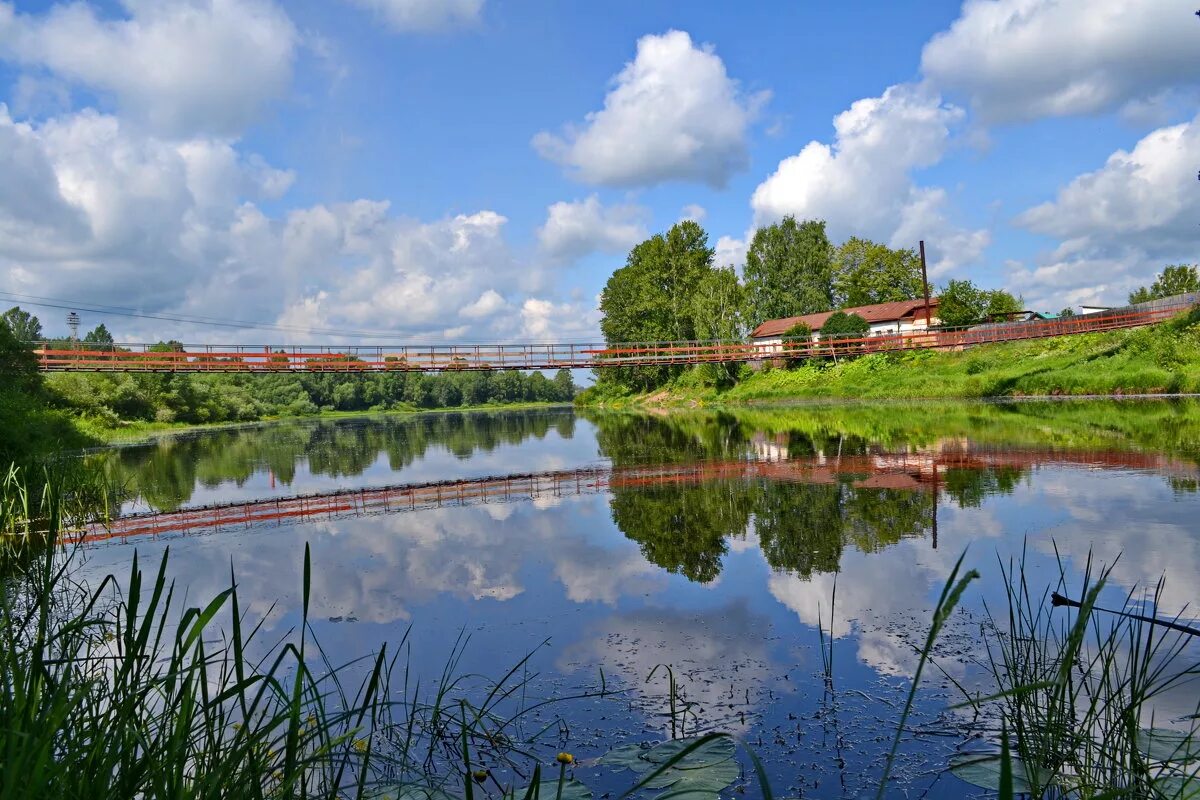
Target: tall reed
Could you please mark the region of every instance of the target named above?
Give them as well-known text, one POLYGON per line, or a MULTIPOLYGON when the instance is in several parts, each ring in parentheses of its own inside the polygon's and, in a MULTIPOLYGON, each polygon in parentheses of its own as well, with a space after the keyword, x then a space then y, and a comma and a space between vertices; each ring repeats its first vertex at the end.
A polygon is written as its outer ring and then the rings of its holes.
POLYGON ((168 575, 168 557, 147 573, 136 555, 123 582, 110 575, 91 588, 75 580, 76 554, 52 547, 53 534, 70 522, 74 497, 49 480, 38 497, 31 496, 18 472, 0 482, 0 547, 22 556, 8 559, 11 571, 0 580, 0 798, 83 797, 360 798, 419 786, 431 792, 444 782, 458 783, 465 772, 458 743, 467 742, 491 764, 502 766, 522 761, 544 731, 524 735, 521 720, 540 705, 524 703, 524 659, 499 682, 468 687, 457 666, 465 641, 456 646, 430 693, 397 657, 405 650, 407 635, 397 645, 346 663, 333 663, 308 625, 312 562, 305 546, 300 624, 276 643, 267 642, 261 624, 248 626, 232 568, 229 587, 202 606, 187 606, 168 575), (28 547, 36 535, 52 546, 28 547))
MULTIPOLYGON (((1113 566, 1098 567, 1089 555, 1074 591, 1081 598, 1077 608, 1055 609, 1051 588, 1039 593, 1030 589, 1024 560, 1000 564, 1006 590, 1006 608, 999 616, 988 610, 986 663, 997 691, 992 697, 969 701, 979 710, 987 706, 997 710, 1003 727, 1012 738, 1014 766, 1034 797, 1069 797, 1200 798, 1200 782, 1195 777, 1195 762, 1200 759, 1200 739, 1195 730, 1195 715, 1200 714, 1200 665, 1195 648, 1200 645, 1193 636, 1152 621, 1156 618, 1178 623, 1178 617, 1162 617, 1163 580, 1147 592, 1131 588, 1118 611, 1101 611, 1095 604, 1111 578, 1113 566), (1182 718, 1165 719, 1162 705, 1169 693, 1195 699, 1182 718)), ((1060 558, 1057 590, 1071 596, 1066 570, 1060 558)))

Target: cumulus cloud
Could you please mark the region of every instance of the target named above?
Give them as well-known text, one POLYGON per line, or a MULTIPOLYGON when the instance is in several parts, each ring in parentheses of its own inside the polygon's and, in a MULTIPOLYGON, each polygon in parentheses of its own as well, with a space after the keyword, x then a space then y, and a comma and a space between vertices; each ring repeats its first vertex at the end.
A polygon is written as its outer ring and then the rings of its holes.
POLYGON ((524 340, 545 341, 554 339, 565 340, 576 340, 582 338, 596 338, 601 314, 596 306, 578 302, 555 303, 542 298, 530 297, 523 302, 520 315, 521 326, 520 335, 524 340))
POLYGON ((478 22, 485 0, 347 0, 352 4, 373 12, 396 32, 431 31, 472 24, 478 22))
POLYGON ((940 162, 949 147, 952 129, 961 123, 965 113, 925 87, 904 84, 890 87, 879 97, 859 99, 834 119, 835 139, 831 145, 812 140, 797 154, 781 161, 774 173, 757 187, 751 199, 757 225, 774 222, 786 215, 826 220, 831 238, 838 241, 855 235, 881 239, 897 246, 911 247, 921 238, 928 239, 937 276, 977 259, 988 242, 987 231, 965 231, 948 221, 945 210, 947 197, 944 190, 917 187, 911 172, 940 162))
POLYGON ((733 266, 738 267, 744 265, 748 244, 747 240, 728 236, 720 236, 715 246, 714 265, 721 267, 733 266))
MULTIPOLYGON (((118 118, 89 110, 37 123, 18 122, 0 107, 0 289, 26 294, 46 294, 45 285, 72 287, 61 295, 117 306, 137 305, 146 311, 263 321, 303 329, 392 331, 397 337, 553 338, 561 331, 578 337, 594 335, 596 316, 591 307, 561 302, 539 289, 540 271, 517 261, 504 238, 505 217, 489 209, 427 222, 396 216, 385 201, 362 200, 294 209, 278 217, 266 214, 256 203, 284 195, 294 176, 220 139, 165 140, 122 124, 118 118), (505 297, 515 293, 520 310, 505 314, 505 297)), ((169 322, 120 321, 118 334, 131 339, 213 335, 169 322)), ((309 340, 311 335, 263 331, 261 337, 309 340)))
POLYGON ((1128 291, 1149 281, 1166 263, 1194 260, 1200 234, 1195 221, 1200 217, 1200 198, 1195 189, 1195 154, 1200 151, 1200 116, 1187 123, 1161 128, 1143 137, 1131 150, 1116 150, 1101 168, 1079 176, 1060 189, 1055 199, 1024 211, 1015 222, 1031 231, 1060 239, 1060 244, 1033 269, 1017 269, 1012 276, 1022 289, 1048 301, 1066 298, 1074 303, 1103 301, 1121 302, 1128 291))
POLYGON ((1016 121, 1048 116, 1096 113, 1178 84, 1195 84, 1200 70, 1200 48, 1196 47, 1191 8, 1174 3, 1131 3, 1126 0, 967 0, 958 19, 924 47, 921 66, 926 77, 942 89, 962 91, 985 121, 1016 121))
POLYGON ((547 255, 559 262, 568 262, 592 252, 622 253, 649 235, 645 226, 646 210, 634 205, 603 206, 595 194, 582 201, 553 203, 548 209, 547 220, 537 233, 541 248, 547 255))
POLYGON ((22 66, 45 69, 63 79, 113 97, 121 111, 159 132, 184 137, 199 133, 236 134, 257 117, 264 105, 284 95, 290 83, 298 35, 286 14, 269 0, 125 0, 126 17, 113 20, 99 18, 90 4, 56 5, 43 15, 17 14, 11 5, 0 1, 0 57, 22 66))
POLYGON ((540 132, 533 139, 533 147, 544 157, 569 168, 575 177, 587 183, 620 186, 645 186, 673 180, 701 182, 723 188, 732 174, 748 166, 747 131, 769 96, 766 92, 747 95, 727 73, 724 64, 710 45, 696 46, 687 32, 672 30, 662 35, 647 35, 638 40, 636 57, 615 77, 602 109, 588 114, 583 126, 568 126, 562 135, 540 132))
POLYGON ((707 215, 707 211, 704 207, 697 204, 689 204, 684 206, 681 211, 680 222, 690 220, 699 223, 703 222, 707 215))
POLYGON ((185 288, 206 266, 214 245, 238 219, 241 200, 278 196, 290 181, 290 173, 273 169, 259 159, 244 159, 226 142, 211 140, 164 141, 128 130, 117 118, 92 111, 58 117, 38 125, 14 121, 0 104, 0 158, 5 164, 5 180, 0 191, 0 267, 11 267, 7 284, 12 290, 38 292, 48 283, 67 287, 98 302, 127 300, 121 287, 137 286, 140 301, 158 307, 179 301, 185 288))

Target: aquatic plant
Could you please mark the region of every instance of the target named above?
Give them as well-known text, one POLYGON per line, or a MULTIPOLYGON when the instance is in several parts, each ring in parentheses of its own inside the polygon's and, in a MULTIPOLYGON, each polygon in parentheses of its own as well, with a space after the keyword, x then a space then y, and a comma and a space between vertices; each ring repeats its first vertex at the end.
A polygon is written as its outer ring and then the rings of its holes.
POLYGON ((1191 717, 1172 720, 1159 719, 1158 702, 1174 690, 1197 686, 1200 664, 1189 654, 1196 643, 1177 617, 1163 616, 1160 605, 1164 584, 1161 579, 1144 597, 1138 589, 1129 590, 1120 609, 1108 610, 1096 606, 1114 565, 1098 568, 1089 557, 1084 567, 1077 602, 1063 602, 1061 592, 1069 592, 1066 570, 1060 558, 1058 585, 1038 594, 1030 589, 1023 555, 1020 561, 1000 564, 1008 606, 998 618, 988 609, 986 661, 996 692, 989 697, 969 697, 967 705, 985 716, 999 717, 1007 751, 1011 733, 1013 755, 988 751, 962 754, 951 763, 952 771, 969 782, 995 790, 1000 766, 1012 770, 1015 790, 1036 797, 1200 798, 1200 737, 1194 721, 1200 717, 1200 691, 1191 717))

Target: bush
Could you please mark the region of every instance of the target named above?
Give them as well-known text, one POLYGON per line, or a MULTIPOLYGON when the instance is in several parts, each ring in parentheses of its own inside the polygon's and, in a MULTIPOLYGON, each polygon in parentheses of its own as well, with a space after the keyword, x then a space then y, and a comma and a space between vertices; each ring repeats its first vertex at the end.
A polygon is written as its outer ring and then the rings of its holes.
POLYGON ((870 324, 862 317, 856 314, 848 314, 838 310, 831 315, 821 329, 821 339, 838 338, 857 338, 867 336, 870 331, 870 324))

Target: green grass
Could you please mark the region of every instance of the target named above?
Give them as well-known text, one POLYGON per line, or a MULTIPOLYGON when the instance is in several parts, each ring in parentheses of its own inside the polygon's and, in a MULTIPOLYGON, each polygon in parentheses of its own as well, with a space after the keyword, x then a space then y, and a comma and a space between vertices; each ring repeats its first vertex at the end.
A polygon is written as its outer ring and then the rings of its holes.
POLYGON ((1200 309, 1160 325, 1148 328, 980 346, 957 352, 914 351, 892 354, 871 354, 860 358, 810 362, 785 368, 768 368, 753 374, 744 371, 742 379, 726 389, 703 385, 694 372, 684 373, 662 392, 632 396, 602 387, 581 392, 579 403, 615 406, 646 404, 679 405, 736 404, 809 398, 901 399, 960 399, 1030 396, 1171 394, 1200 392, 1200 309))

